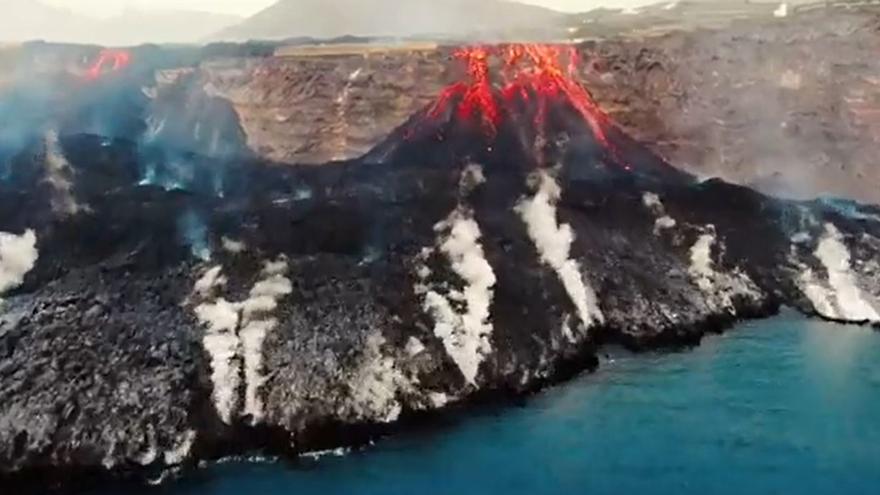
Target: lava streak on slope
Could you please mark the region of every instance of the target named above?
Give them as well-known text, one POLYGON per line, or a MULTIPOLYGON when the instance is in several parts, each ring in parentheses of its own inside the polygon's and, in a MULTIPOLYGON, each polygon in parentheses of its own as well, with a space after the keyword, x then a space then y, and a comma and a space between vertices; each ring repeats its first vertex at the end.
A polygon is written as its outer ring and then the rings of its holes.
POLYGON ((574 46, 531 44, 513 44, 496 46, 477 46, 461 48, 454 52, 454 59, 462 62, 467 70, 467 78, 444 89, 427 113, 427 118, 436 122, 450 114, 468 123, 477 124, 486 138, 491 141, 495 138, 500 126, 507 120, 522 121, 524 117, 532 119, 536 136, 535 148, 538 155, 546 139, 549 105, 569 105, 588 126, 597 142, 623 167, 630 168, 619 156, 607 133, 610 121, 606 114, 600 109, 587 89, 577 81, 579 57, 574 46))
POLYGON ((506 101, 521 95, 533 95, 538 101, 538 108, 535 125, 539 130, 546 127, 547 104, 551 101, 562 98, 574 107, 589 125, 597 140, 605 147, 611 146, 604 129, 608 119, 595 102, 590 94, 576 79, 579 57, 575 47, 569 46, 567 52, 567 69, 562 68, 563 55, 559 46, 537 45, 513 45, 506 47, 504 55, 506 69, 512 76, 513 81, 508 81, 502 92, 506 101))
POLYGON ((450 105, 457 105, 457 116, 465 120, 469 120, 479 117, 482 121, 482 127, 488 135, 493 136, 497 131, 497 127, 501 120, 501 111, 496 100, 492 83, 490 79, 489 60, 491 53, 490 49, 483 47, 469 47, 456 50, 454 57, 466 64, 469 81, 456 83, 443 90, 429 113, 430 117, 436 119, 448 111, 450 105))
POLYGON ((122 50, 104 49, 99 54, 97 58, 91 66, 86 70, 85 78, 92 81, 96 80, 105 74, 117 72, 128 66, 131 62, 131 55, 128 51, 122 50))

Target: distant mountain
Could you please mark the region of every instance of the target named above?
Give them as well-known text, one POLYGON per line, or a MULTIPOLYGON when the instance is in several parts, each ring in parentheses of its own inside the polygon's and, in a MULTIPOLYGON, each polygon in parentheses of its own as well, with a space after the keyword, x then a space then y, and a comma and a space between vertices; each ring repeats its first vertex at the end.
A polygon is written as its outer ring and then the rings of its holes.
POLYGON ((424 34, 463 36, 475 33, 495 32, 519 28, 539 28, 549 26, 563 15, 549 9, 503 0, 282 0, 236 26, 222 31, 212 38, 225 40, 280 39, 298 37, 333 38, 347 35, 364 36, 408 36, 424 34))
POLYGON ((76 14, 68 10, 51 6, 36 0, 3 0, 3 14, 0 18, 0 42, 18 42, 38 39, 59 42, 90 43, 109 45, 130 45, 148 42, 163 43, 175 43, 197 42, 217 31, 241 21, 241 17, 201 12, 177 11, 153 11, 127 10, 117 16, 106 19, 98 19, 76 14))

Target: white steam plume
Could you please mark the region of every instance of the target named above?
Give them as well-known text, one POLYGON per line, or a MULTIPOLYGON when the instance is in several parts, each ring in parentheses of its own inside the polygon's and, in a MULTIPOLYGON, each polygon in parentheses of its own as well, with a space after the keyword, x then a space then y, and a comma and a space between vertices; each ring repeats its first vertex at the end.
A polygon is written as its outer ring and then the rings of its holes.
POLYGON ((570 256, 571 247, 574 240, 574 233, 570 225, 558 223, 556 204, 561 195, 561 190, 554 178, 544 171, 537 176, 537 191, 533 197, 522 200, 515 209, 527 226, 528 233, 538 251, 542 262, 550 267, 555 271, 577 311, 579 318, 585 327, 589 328, 593 325, 604 321, 595 293, 584 281, 579 263, 570 256))
POLYGON ((880 321, 880 316, 875 308, 865 298, 863 293, 856 283, 856 279, 851 267, 851 256, 848 249, 842 240, 842 236, 838 229, 829 222, 825 227, 825 235, 821 238, 814 255, 821 261, 828 273, 828 284, 833 292, 839 316, 851 321, 865 321, 876 322, 880 321))
MULTIPOLYGON (((261 274, 262 278, 251 288, 247 299, 239 302, 230 302, 223 298, 200 304, 195 309, 196 316, 207 329, 203 339, 203 346, 211 357, 213 392, 215 406, 222 421, 230 425, 240 408, 238 395, 243 371, 245 387, 243 414, 250 416, 254 424, 262 421, 264 405, 258 393, 265 380, 263 373, 263 345, 267 336, 278 324, 278 320, 267 315, 277 308, 279 299, 293 292, 292 283, 285 275, 288 269, 287 259, 281 258, 276 261, 266 261, 261 274)), ((196 281, 193 296, 210 297, 227 283, 220 266, 210 269, 196 281)))
POLYGON ((37 239, 34 230, 27 230, 21 236, 0 231, 0 295, 11 289, 15 288, 22 284, 25 276, 34 266, 38 258, 38 251, 36 245, 37 239))

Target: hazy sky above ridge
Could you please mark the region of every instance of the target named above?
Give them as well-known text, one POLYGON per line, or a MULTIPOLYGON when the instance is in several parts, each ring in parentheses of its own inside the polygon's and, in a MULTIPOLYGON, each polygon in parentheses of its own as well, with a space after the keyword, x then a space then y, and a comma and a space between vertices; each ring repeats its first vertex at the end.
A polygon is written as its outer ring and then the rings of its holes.
MULTIPOLYGON (((190 10, 249 16, 273 4, 277 0, 42 0, 48 4, 63 7, 75 12, 102 17, 112 16, 127 8, 135 8, 141 10, 190 10)), ((629 7, 658 2, 654 0, 520 0, 524 3, 529 3, 565 11, 586 11, 597 6, 620 7, 629 7)))
MULTIPOLYGON (((208 39, 240 23, 242 18, 251 16, 274 4, 278 0, 0 0, 0 4, 9 1, 12 11, 0 17, 0 42, 18 42, 37 39, 59 42, 90 43, 123 46, 149 42, 164 43, 197 43, 208 39), (131 14, 118 17, 127 11, 131 14), (53 9, 44 9, 49 4, 53 9), (196 14, 185 14, 186 10, 196 14)), ((586 11, 600 6, 626 8, 659 1, 655 0, 518 0, 524 2, 567 11, 586 11)), ((322 17, 316 20, 326 24, 334 22, 332 15, 321 16, 321 5, 332 5, 334 0, 320 0, 305 3, 309 15, 322 17)), ((295 34, 263 27, 252 37, 281 37, 295 34)), ((398 32, 393 20, 376 19, 383 33, 398 32)), ((427 0, 426 7, 442 7, 447 0, 427 0)), ((463 11, 455 14, 467 16, 469 12, 463 11)), ((323 33, 311 35, 324 38, 323 33)), ((394 0, 405 3, 413 0, 394 0)))

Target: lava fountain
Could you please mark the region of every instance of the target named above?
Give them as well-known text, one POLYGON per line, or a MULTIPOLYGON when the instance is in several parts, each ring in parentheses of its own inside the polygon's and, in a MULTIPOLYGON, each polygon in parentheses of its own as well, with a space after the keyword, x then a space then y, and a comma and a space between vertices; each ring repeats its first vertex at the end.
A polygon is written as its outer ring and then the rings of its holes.
POLYGON ((105 49, 100 52, 95 60, 85 73, 85 78, 92 81, 96 80, 108 73, 114 73, 120 71, 131 64, 131 55, 128 51, 111 49, 105 49))
POLYGON ((547 139, 548 113, 551 105, 565 105, 575 110, 577 115, 589 128, 596 141, 618 165, 626 169, 630 168, 609 137, 608 131, 613 125, 607 115, 602 111, 589 92, 577 79, 580 58, 574 46, 529 44, 512 44, 496 46, 474 46, 457 49, 452 56, 466 67, 465 79, 443 89, 426 114, 427 121, 436 123, 449 116, 477 126, 488 141, 494 140, 501 126, 508 121, 521 122, 525 119, 533 121, 535 138, 534 149, 541 163, 541 151, 547 139))

